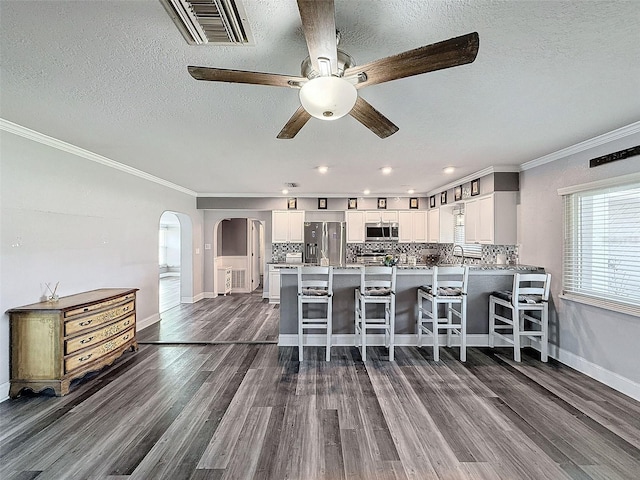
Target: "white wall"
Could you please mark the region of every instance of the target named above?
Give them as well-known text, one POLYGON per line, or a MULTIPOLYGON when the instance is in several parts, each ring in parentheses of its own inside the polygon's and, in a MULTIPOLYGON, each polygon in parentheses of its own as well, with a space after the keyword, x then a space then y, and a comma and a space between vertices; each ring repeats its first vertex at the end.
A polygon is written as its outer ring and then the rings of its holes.
POLYGON ((541 265, 552 274, 552 286, 551 341, 560 348, 557 354, 561 360, 601 380, 619 382, 618 388, 636 396, 640 390, 640 370, 637 359, 638 343, 640 336, 640 318, 561 299, 562 283, 563 208, 562 199, 557 193, 558 188, 585 183, 640 171, 640 157, 626 159, 590 169, 588 160, 640 144, 640 134, 635 134, 613 142, 522 172, 520 180, 520 190, 519 225, 520 261, 525 264, 541 265))
MULTIPOLYGON (((0 205, 1 209, 0 290, 0 311, 40 301, 46 289, 45 282, 60 282, 58 293, 62 296, 103 287, 138 287, 138 321, 147 323, 158 319, 158 233, 159 219, 165 210, 183 213, 191 218, 193 225, 193 252, 199 249, 201 253, 193 255, 193 267, 186 269, 193 274, 193 297, 201 297, 203 292, 202 247, 203 229, 202 212, 197 210, 195 197, 7 132, 0 131, 0 205)), ((7 396, 9 377, 9 324, 7 315, 3 314, 0 324, 0 401, 7 396)))

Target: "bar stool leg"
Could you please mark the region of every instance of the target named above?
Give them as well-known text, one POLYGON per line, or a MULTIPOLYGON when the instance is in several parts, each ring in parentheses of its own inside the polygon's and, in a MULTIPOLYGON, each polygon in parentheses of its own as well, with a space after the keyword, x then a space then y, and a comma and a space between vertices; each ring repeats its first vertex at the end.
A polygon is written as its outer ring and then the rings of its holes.
POLYGON ((451 349, 452 343, 452 328, 451 330, 452 319, 453 315, 452 314, 453 304, 449 303, 448 304, 444 304, 447 312, 447 323, 449 328, 447 328, 447 347, 451 349))
POLYGON ((542 331, 541 342, 541 362, 548 362, 548 305, 545 303, 541 312, 541 319, 542 323, 541 327, 542 331))
POLYGON ((433 351, 434 361, 439 361, 439 349, 438 326, 438 305, 434 298, 432 298, 432 325, 433 347, 433 351))
POLYGON ((331 349, 332 325, 332 300, 330 297, 327 306, 327 319, 326 342, 326 361, 330 361, 331 349))
POLYGON ((495 343, 495 307, 496 305, 494 297, 490 295, 489 318, 489 347, 494 349, 495 343))
POLYGON ((417 333, 417 345, 420 349, 423 346, 422 329, 423 311, 422 313, 423 302, 422 297, 419 290, 417 296, 418 302, 417 300, 418 308, 417 333))
POLYGON ((298 302, 298 341, 299 357, 299 361, 303 361, 303 307, 301 299, 299 297, 298 302))
POLYGON ((361 356, 364 363, 366 360, 366 305, 362 297, 360 304, 361 331, 361 356))
POLYGON ((390 323, 389 332, 390 341, 389 350, 389 361, 394 361, 394 357, 395 325, 395 302, 392 297, 390 308, 390 316, 389 325, 390 323))
POLYGON ((521 361, 521 347, 520 326, 523 319, 523 313, 515 309, 512 309, 513 327, 514 354, 514 359, 517 363, 521 361))
POLYGON ((467 341, 466 337, 467 329, 466 304, 466 296, 463 295, 462 301, 460 305, 461 305, 461 335, 460 358, 461 362, 466 362, 466 353, 467 341))

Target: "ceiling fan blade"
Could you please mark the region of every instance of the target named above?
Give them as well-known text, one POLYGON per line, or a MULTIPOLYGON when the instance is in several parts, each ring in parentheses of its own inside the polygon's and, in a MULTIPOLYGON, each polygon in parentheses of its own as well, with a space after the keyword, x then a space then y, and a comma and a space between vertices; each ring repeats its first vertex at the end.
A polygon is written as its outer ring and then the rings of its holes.
POLYGON ((473 62, 477 56, 479 45, 479 37, 477 31, 469 34, 447 40, 374 61, 367 64, 350 68, 345 71, 344 76, 348 77, 362 73, 368 78, 355 86, 360 88, 393 80, 457 66, 473 62))
POLYGON ((322 75, 338 74, 337 51, 337 41, 336 34, 334 0, 298 0, 298 6, 302 22, 303 29, 313 68, 322 75), (318 58, 327 59, 319 63, 318 58), (329 61, 329 65, 325 64, 329 61))
POLYGON ((399 130, 399 128, 362 98, 358 97, 356 103, 349 114, 381 138, 385 138, 393 134, 399 130))
POLYGON ((188 70, 192 77, 197 80, 214 81, 234 83, 240 83, 262 85, 298 88, 308 80, 303 77, 266 73, 205 67, 188 66, 188 70))
POLYGON ((291 139, 295 137, 295 136, 307 122, 311 117, 311 116, 301 105, 288 121, 277 136, 278 139, 291 139))

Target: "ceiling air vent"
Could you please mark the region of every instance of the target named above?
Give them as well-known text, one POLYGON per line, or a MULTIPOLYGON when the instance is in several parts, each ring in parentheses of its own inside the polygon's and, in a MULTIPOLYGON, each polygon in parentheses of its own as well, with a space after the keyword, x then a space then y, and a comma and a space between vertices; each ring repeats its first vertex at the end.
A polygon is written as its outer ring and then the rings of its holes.
POLYGON ((196 45, 204 44, 221 45, 248 45, 253 44, 253 40, 243 7, 239 0, 160 0, 178 27, 188 43, 196 45))

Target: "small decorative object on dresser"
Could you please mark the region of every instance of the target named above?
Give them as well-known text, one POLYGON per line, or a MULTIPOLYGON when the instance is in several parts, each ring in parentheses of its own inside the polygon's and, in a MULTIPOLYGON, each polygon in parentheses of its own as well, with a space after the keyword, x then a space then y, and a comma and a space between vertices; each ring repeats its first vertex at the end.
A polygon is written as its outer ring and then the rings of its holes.
POLYGON ((418 198, 411 197, 409 203, 409 208, 412 209, 419 209, 418 198))
POLYGON ((38 393, 50 387, 58 397, 68 393, 71 381, 111 364, 127 350, 137 351, 136 330, 136 289, 110 289, 95 290, 61 298, 56 302, 42 302, 11 309, 6 312, 10 315, 10 343, 11 376, 10 397, 16 398, 24 387, 38 393))

